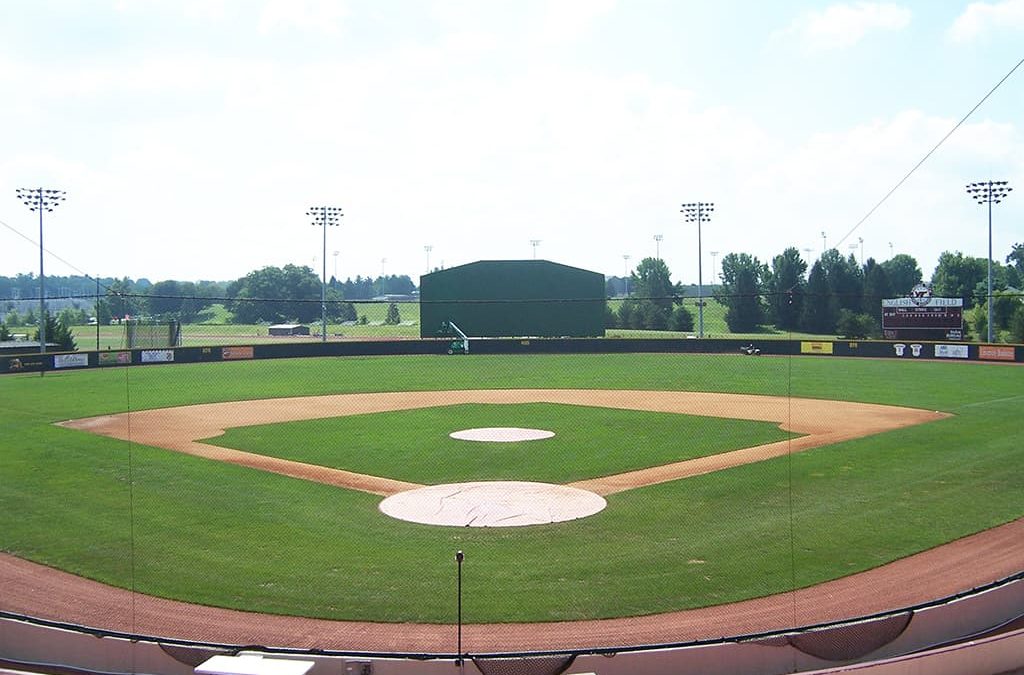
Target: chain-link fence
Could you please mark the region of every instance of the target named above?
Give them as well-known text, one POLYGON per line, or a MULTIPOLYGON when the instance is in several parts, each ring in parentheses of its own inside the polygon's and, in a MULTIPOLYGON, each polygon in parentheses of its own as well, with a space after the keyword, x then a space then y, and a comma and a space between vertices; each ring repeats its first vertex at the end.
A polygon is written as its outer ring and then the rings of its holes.
MULTIPOLYGON (((897 610, 1020 572, 1024 455, 1019 431, 1020 369, 977 361, 1018 360, 1020 348, 986 352, 967 341, 884 341, 764 328, 746 333, 730 332, 727 304, 686 298, 671 307, 693 313, 695 326, 685 330, 609 327, 604 338, 482 339, 465 330, 470 352, 449 356, 446 349, 384 356, 261 358, 264 344, 421 342, 418 305, 412 302, 355 303, 356 322, 329 322, 326 337, 315 323, 180 323, 180 347, 148 345, 122 361, 53 360, 45 377, 5 374, 0 382, 0 550, 1 610, 129 633, 209 643, 396 653, 456 653, 457 631, 465 654, 581 651, 755 635, 897 610), (139 353, 157 354, 158 367, 121 367, 139 353), (271 335, 270 326, 307 326, 310 335, 271 335), (187 353, 206 363, 178 363, 174 355, 187 353)), ((788 641, 811 655, 836 662, 862 657, 865 645, 895 640, 906 625, 894 620, 822 645, 820 635, 788 641)), ((100 327, 100 353, 125 350, 124 324, 100 327)), ((609 301, 609 324, 631 303, 640 308, 650 297, 609 301)), ((478 662, 484 672, 515 672, 520 660, 478 662)), ((153 335, 173 319, 136 317, 153 335)), ((455 340, 437 328, 440 348, 455 340)))

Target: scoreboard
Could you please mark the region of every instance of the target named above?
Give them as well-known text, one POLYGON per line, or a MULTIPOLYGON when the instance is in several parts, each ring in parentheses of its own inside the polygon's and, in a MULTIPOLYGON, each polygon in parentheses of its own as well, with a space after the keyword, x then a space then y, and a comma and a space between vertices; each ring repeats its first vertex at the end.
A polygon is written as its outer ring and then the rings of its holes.
POLYGON ((888 299, 882 299, 882 332, 885 339, 963 340, 963 300, 959 298, 942 298, 929 296, 888 299))

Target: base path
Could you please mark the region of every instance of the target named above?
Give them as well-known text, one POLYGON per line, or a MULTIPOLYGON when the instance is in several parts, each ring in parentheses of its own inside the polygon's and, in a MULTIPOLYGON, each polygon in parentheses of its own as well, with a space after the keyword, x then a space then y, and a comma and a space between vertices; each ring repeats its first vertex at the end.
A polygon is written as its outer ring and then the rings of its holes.
MULTIPOLYGON (((240 452, 197 442, 238 426, 467 403, 520 403, 545 402, 667 412, 774 422, 801 437, 717 456, 578 482, 572 486, 604 495, 943 418, 936 412, 869 404, 726 394, 639 391, 491 390, 406 393, 356 394, 213 404, 137 412, 66 422, 65 426, 150 445, 387 496, 421 486, 381 477, 367 476, 240 452)), ((683 642, 785 629, 896 609, 953 594, 1009 576, 1024 568, 1024 519, 871 570, 791 593, 703 609, 617 619, 536 624, 467 625, 464 629, 463 648, 474 653, 570 649, 683 642)), ((0 553, 0 610, 116 631, 208 642, 375 652, 453 653, 455 634, 454 626, 333 621, 268 615, 201 606, 135 594, 0 553)))
POLYGON ((630 489, 683 478, 943 418, 949 415, 920 409, 850 402, 720 393, 627 390, 468 390, 454 391, 351 394, 216 403, 142 411, 68 421, 62 426, 147 445, 342 487, 388 496, 422 486, 384 477, 371 476, 220 447, 198 440, 214 438, 235 427, 473 403, 493 404, 556 403, 772 422, 800 437, 709 457, 572 483, 572 487, 587 490, 603 496, 630 489))

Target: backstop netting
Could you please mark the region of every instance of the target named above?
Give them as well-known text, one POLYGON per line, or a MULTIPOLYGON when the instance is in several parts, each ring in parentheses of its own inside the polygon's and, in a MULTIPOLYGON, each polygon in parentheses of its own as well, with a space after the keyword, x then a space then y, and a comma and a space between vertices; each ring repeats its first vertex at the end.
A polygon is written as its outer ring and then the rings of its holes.
POLYGON ((475 315, 516 314, 516 302, 498 299, 423 329, 417 303, 383 301, 328 315, 326 332, 307 304, 272 300, 275 321, 310 326, 312 335, 272 337, 266 324, 213 313, 201 323, 127 324, 127 346, 49 357, 44 378, 33 367, 39 354, 0 360, 0 559, 0 611, 129 636, 156 636, 195 658, 253 647, 354 654, 351 662, 381 654, 453 661, 461 653, 467 673, 599 672, 629 650, 720 642, 738 645, 782 673, 920 650, 934 634, 915 608, 1017 575, 1024 569, 1024 450, 1020 428, 1022 348, 1003 327, 997 344, 978 340, 981 303, 965 308, 962 340, 933 339, 918 332, 883 340, 875 298, 804 294, 696 297, 680 295, 605 298, 605 336, 541 338, 527 326, 515 335, 482 337, 471 324, 475 315), (443 322, 456 323, 473 349, 456 350, 443 322))

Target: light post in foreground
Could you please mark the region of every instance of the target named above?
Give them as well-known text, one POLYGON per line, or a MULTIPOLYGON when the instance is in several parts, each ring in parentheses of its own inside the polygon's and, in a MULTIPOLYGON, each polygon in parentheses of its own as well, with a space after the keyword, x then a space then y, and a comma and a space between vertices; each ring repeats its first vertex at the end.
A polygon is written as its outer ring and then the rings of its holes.
POLYGON ((710 215, 714 209, 714 203, 695 202, 697 203, 683 203, 680 212, 684 214, 684 222, 696 222, 698 231, 698 297, 699 321, 698 336, 703 338, 704 334, 703 309, 704 304, 703 297, 702 279, 701 222, 710 222, 710 215))
POLYGON ((980 204, 988 204, 988 246, 987 303, 988 307, 987 322, 987 341, 990 343, 994 342, 993 322, 993 294, 992 255, 992 203, 999 204, 1013 188, 1008 187, 1008 181, 991 181, 971 183, 966 186, 967 193, 980 204))
POLYGON ((40 295, 39 328, 40 354, 44 354, 46 347, 45 294, 44 259, 43 226, 43 212, 52 212, 65 198, 66 192, 62 190, 38 188, 16 188, 17 197, 32 211, 38 211, 39 217, 39 271, 40 295))
POLYGON ((328 226, 340 226, 340 218, 344 216, 341 207, 319 206, 310 208, 306 215, 313 219, 311 223, 314 226, 321 226, 323 230, 322 275, 321 309, 322 329, 322 342, 326 342, 327 329, 326 306, 326 250, 327 230, 328 226))
POLYGON ((464 559, 464 554, 462 550, 458 550, 455 555, 455 559, 457 563, 457 657, 456 664, 461 670, 463 665, 462 638, 462 567, 464 559))

